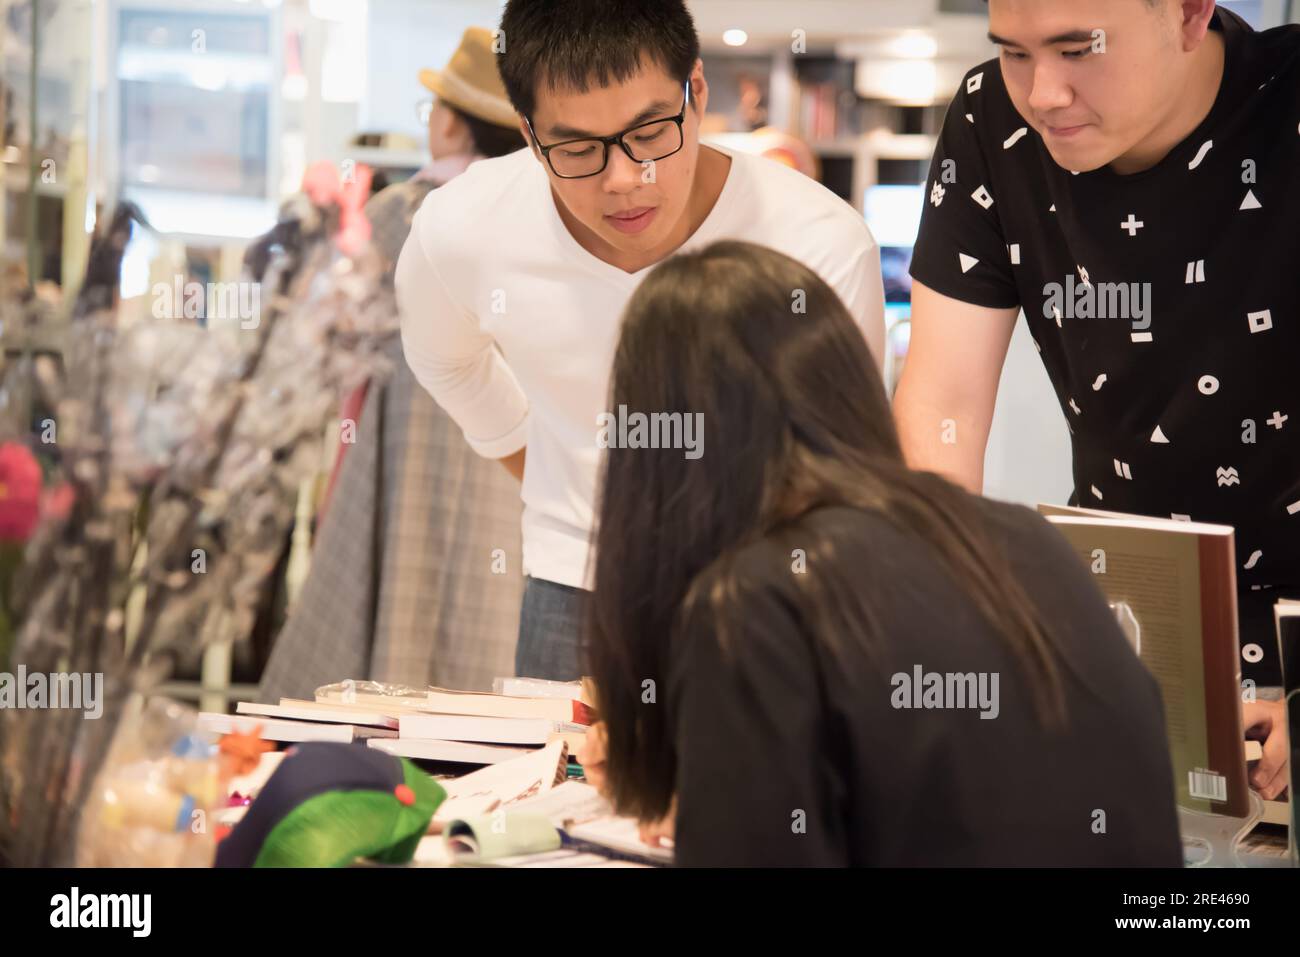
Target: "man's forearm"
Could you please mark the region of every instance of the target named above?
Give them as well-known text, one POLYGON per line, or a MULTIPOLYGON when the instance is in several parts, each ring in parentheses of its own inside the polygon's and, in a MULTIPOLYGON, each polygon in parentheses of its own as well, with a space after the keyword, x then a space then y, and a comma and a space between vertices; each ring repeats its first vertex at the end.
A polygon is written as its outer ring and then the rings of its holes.
POLYGON ((981 428, 976 418, 966 415, 959 409, 939 407, 934 397, 925 395, 925 387, 916 374, 909 376, 906 365, 895 396, 893 409, 903 451, 908 465, 914 469, 940 473, 975 494, 982 494, 984 459, 988 435, 987 427, 981 428))
POLYGON ((1014 308, 988 308, 951 299, 916 281, 913 285, 913 314, 909 350, 894 401, 894 412, 905 457, 912 468, 940 473, 975 494, 982 494, 985 451, 994 413, 1001 372, 1019 311, 1014 308))

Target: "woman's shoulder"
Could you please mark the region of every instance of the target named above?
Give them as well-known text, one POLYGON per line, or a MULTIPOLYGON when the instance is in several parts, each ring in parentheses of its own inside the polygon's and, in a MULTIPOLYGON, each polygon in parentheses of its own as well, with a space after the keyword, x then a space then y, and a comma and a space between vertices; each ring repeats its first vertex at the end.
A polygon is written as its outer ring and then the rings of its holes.
MULTIPOLYGON (((866 547, 875 552, 884 549, 901 558, 911 554, 929 553, 930 546, 902 520, 881 511, 844 505, 818 507, 782 531, 750 545, 744 553, 748 561, 760 565, 773 560, 786 542, 796 542, 802 533, 810 538, 835 540, 841 547, 851 550, 856 546, 866 547)), ((972 514, 977 517, 992 544, 1008 550, 1013 554, 1022 554, 1027 549, 1039 553, 1046 552, 1049 559, 1060 560, 1069 553, 1063 537, 1036 511, 1021 505, 989 499, 974 495, 966 495, 972 514)))
MULTIPOLYGON (((760 576, 769 573, 795 550, 803 535, 807 540, 830 538, 847 547, 857 544, 909 551, 927 549, 919 535, 908 529, 903 521, 881 511, 845 505, 818 507, 786 525, 737 549, 728 565, 730 569, 760 576)), ((1025 554, 1027 549, 1039 558, 1054 561, 1065 560, 1073 555, 1065 539, 1039 512, 1022 505, 969 495, 969 506, 993 544, 1008 550, 1012 556, 1025 554)))
POLYGON ((1061 547, 1066 545, 1065 540, 1046 518, 1034 509, 1018 504, 1000 501, 976 496, 972 496, 991 533, 1010 543, 1037 542, 1058 555, 1062 554, 1061 547))
MULTIPOLYGON (((710 565, 697 577, 692 590, 697 597, 711 596, 714 608, 728 599, 751 601, 755 595, 797 596, 800 575, 812 574, 820 563, 830 559, 876 578, 885 564, 898 576, 912 576, 940 560, 933 545, 896 518, 876 510, 840 505, 817 508, 791 522, 740 546, 710 565)), ((1064 537, 1041 515, 1025 506, 970 495, 968 500, 984 531, 987 544, 1029 591, 1077 591, 1083 583, 1092 593, 1097 589, 1084 565, 1064 537)))
POLYGON ((1024 580, 1050 582, 1077 590, 1081 582, 1087 582, 1090 599, 1100 593, 1087 566, 1064 535, 1045 517, 1035 510, 1019 505, 980 498, 980 506, 990 534, 999 545, 1008 562, 1024 580))

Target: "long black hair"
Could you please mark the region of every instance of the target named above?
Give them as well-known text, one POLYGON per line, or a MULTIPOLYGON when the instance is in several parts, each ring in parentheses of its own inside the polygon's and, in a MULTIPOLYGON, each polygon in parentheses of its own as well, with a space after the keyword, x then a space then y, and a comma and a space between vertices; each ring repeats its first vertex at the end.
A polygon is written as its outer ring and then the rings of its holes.
MULTIPOLYGON (((871 511, 928 543, 973 604, 1013 651, 1035 690, 1039 715, 1046 724, 1061 718, 1057 660, 1043 622, 997 549, 972 496, 938 475, 907 468, 883 386, 864 338, 835 292, 810 269, 792 258, 755 244, 727 241, 662 262, 644 281, 627 306, 612 373, 610 409, 702 416, 705 442, 697 459, 678 449, 608 448, 602 471, 594 555, 594 591, 588 606, 585 638, 588 669, 608 735, 607 774, 613 799, 620 812, 651 820, 667 812, 675 787, 675 755, 666 680, 670 643, 688 610, 708 602, 712 620, 723 625, 743 612, 729 573, 729 561, 744 546, 765 537, 798 544, 816 575, 796 575, 801 592, 800 618, 822 644, 847 662, 879 639, 861 569, 841 567, 833 535, 802 527, 800 519, 819 507, 846 506, 871 511), (656 681, 656 704, 648 703, 645 680, 656 681), (707 570, 711 588, 695 588, 707 570)), ((872 579, 888 582, 887 555, 872 579)))

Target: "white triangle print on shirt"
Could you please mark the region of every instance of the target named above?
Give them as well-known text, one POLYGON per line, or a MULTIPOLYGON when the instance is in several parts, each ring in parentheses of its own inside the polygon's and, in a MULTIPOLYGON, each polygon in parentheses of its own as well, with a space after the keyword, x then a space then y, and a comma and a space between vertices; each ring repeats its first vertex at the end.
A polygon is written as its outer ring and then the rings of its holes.
POLYGON ((972 94, 980 90, 982 86, 983 73, 981 72, 969 78, 966 85, 966 90, 968 94, 972 94))
POLYGON ((1241 203, 1239 210, 1258 209, 1263 207, 1251 189, 1241 203))
POLYGON ((1157 444, 1169 444, 1169 441, 1163 432, 1161 427, 1158 424, 1151 436, 1150 441, 1157 444))
POLYGON ((959 258, 961 266, 962 272, 965 273, 969 272, 973 267, 979 263, 978 259, 967 255, 963 253, 959 253, 959 258))

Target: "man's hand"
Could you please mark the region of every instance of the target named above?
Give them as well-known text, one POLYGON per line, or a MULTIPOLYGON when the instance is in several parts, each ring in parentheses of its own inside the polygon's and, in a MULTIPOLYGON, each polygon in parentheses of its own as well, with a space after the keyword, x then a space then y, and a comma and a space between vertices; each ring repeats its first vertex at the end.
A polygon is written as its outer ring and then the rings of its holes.
POLYGON ((1289 754, 1285 703, 1281 701, 1257 701, 1243 703, 1243 724, 1247 738, 1262 741, 1262 758, 1250 776, 1250 783, 1265 800, 1275 800, 1287 790, 1289 754))
POLYGON ((642 842, 652 847, 673 847, 677 804, 675 796, 667 814, 660 820, 653 822, 640 822, 639 827, 639 837, 642 842))
MULTIPOLYGON (((576 757, 583 768, 585 778, 602 796, 609 797, 605 767, 607 740, 604 722, 596 722, 588 729, 584 742, 576 757)), ((642 842, 652 847, 672 847, 676 809, 675 797, 668 814, 658 821, 639 823, 639 835, 642 842)))

